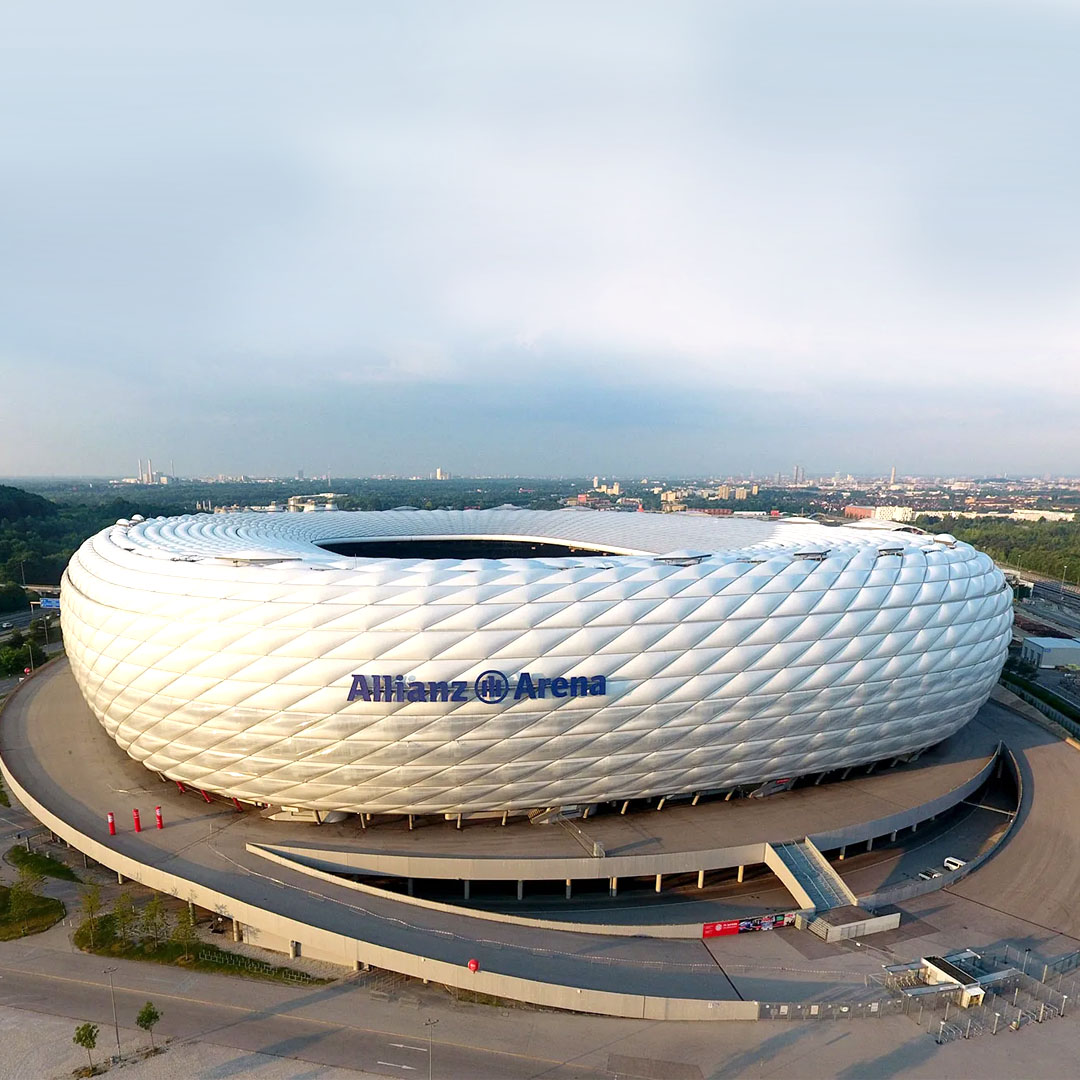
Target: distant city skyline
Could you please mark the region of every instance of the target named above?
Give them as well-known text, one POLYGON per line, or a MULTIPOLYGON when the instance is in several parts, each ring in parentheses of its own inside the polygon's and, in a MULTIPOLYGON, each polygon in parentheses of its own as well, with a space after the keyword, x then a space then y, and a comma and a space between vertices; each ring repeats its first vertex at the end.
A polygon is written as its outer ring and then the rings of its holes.
POLYGON ((1080 108, 1080 10, 1051 2, 944 0, 935 5, 845 0, 619 3, 329 5, 318 10, 199 3, 155 10, 120 0, 100 7, 66 3, 6 10, 0 53, 0 475, 131 474, 137 452, 190 474, 314 472, 345 476, 426 473, 439 464, 455 475, 776 473, 804 461, 809 472, 986 474, 1080 472, 1080 152, 1071 138, 1080 108))

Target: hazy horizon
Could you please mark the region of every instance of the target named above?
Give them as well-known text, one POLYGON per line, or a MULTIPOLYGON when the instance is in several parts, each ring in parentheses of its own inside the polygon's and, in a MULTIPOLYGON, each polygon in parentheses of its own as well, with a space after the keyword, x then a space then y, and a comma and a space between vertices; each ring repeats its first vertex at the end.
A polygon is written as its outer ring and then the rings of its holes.
POLYGON ((139 455, 180 474, 427 474, 438 465, 457 475, 771 475, 801 463, 810 474, 995 475, 1080 473, 1080 149, 1070 136, 1080 112, 1080 9, 1050 0, 979 0, 731 3, 326 3, 310 10, 278 2, 8 6, 0 20, 0 475, 133 475, 139 455))

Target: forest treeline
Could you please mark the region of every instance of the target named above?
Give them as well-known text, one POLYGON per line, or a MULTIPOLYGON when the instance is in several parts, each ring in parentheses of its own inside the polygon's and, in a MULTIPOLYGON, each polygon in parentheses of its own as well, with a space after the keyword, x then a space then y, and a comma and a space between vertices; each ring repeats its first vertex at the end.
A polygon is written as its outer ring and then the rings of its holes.
POLYGON ((948 516, 923 515, 916 520, 918 526, 934 532, 947 532, 991 555, 995 560, 1057 578, 1064 572, 1067 582, 1080 583, 1080 522, 1018 521, 1007 518, 970 519, 948 516))

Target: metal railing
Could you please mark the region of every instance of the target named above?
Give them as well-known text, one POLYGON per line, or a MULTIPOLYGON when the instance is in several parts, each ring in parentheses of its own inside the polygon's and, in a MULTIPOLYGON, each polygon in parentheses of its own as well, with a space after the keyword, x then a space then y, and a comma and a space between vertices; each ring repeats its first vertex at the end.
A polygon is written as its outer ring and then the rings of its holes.
POLYGON ((278 967, 246 956, 217 949, 213 950, 204 949, 199 951, 198 958, 202 961, 228 967, 233 967, 245 972, 272 977, 291 984, 309 984, 315 981, 312 976, 304 972, 278 967))

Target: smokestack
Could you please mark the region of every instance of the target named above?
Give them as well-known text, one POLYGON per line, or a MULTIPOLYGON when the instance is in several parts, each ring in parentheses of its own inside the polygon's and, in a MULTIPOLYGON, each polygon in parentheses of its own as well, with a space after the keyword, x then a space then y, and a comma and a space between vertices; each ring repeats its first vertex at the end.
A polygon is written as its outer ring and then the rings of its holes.
POLYGON ((142 462, 140 457, 137 461, 137 478, 138 482, 142 483, 142 462))

